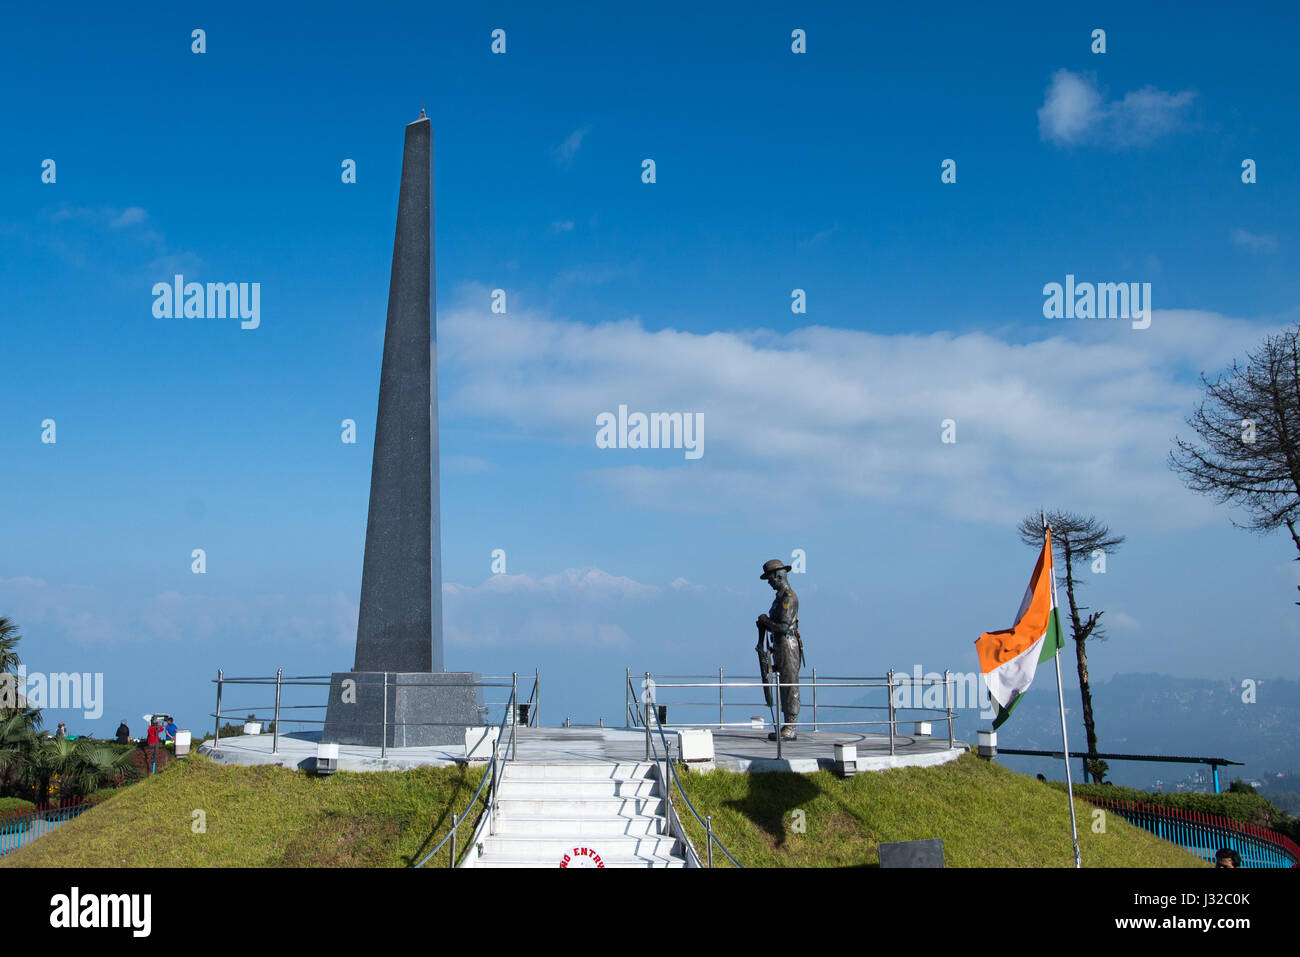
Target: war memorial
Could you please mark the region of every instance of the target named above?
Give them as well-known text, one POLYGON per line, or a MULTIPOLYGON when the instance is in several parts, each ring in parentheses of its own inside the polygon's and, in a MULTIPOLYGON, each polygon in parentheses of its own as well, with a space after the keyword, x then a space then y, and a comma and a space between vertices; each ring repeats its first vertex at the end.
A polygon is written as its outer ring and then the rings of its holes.
MULTIPOLYGON (((671 802, 673 759, 697 770, 720 768, 738 772, 833 770, 841 774, 948 763, 967 751, 955 737, 949 708, 930 709, 930 721, 911 721, 891 709, 878 734, 833 727, 854 722, 819 721, 815 670, 810 721, 802 719, 805 653, 798 625, 798 598, 786 577, 791 568, 778 559, 766 560, 758 577, 775 593, 770 609, 758 617, 757 674, 739 677, 719 675, 706 689, 719 700, 718 722, 670 725, 654 694, 675 686, 651 676, 627 674, 626 727, 543 727, 537 721, 538 677, 499 679, 443 669, 432 123, 422 110, 405 134, 379 393, 355 655, 352 669, 330 674, 325 718, 319 731, 279 731, 285 715, 274 714, 275 733, 218 738, 200 749, 218 763, 278 765, 309 773, 392 771, 473 761, 490 761, 491 805, 472 834, 457 835, 473 845, 460 867, 699 866, 711 858, 714 848, 692 848, 671 802), (728 717, 727 694, 761 694, 769 716, 728 717), (504 715, 493 727, 484 691, 506 697, 504 715)), ((844 682, 823 681, 822 695, 847 686, 844 682)), ((222 718, 221 687, 218 683, 217 721, 222 718)))

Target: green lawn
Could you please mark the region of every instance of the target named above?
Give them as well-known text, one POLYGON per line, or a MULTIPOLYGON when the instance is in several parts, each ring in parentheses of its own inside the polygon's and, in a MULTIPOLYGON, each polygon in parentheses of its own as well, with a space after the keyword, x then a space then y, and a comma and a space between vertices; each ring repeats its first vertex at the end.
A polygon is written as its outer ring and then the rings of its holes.
MULTIPOLYGON (((446 834, 452 813, 462 813, 483 773, 482 767, 422 768, 404 772, 337 773, 323 778, 274 766, 219 766, 203 756, 192 755, 123 790, 41 839, 0 859, 0 867, 147 867, 410 866, 446 834), (201 819, 206 830, 195 833, 201 819)), ((446 866, 449 846, 425 866, 446 866)), ((461 854, 471 832, 462 827, 461 854)))
MULTIPOLYGON (((1064 867, 1073 865, 1067 797, 1050 786, 969 754, 942 766, 861 773, 844 780, 825 770, 810 775, 781 772, 741 774, 720 770, 699 775, 678 769, 684 789, 701 815, 712 814, 714 831, 744 867, 878 866, 878 843, 939 837, 943 840, 945 864, 950 867, 1064 867), (802 810, 805 833, 795 833, 796 810, 802 810)), ((1108 813, 1104 833, 1093 833, 1093 806, 1076 797, 1080 847, 1084 867, 1208 867, 1197 857, 1108 813)), ((704 830, 676 796, 676 805, 697 851, 705 851, 704 830)), ((731 865, 715 848, 715 865, 731 865)))

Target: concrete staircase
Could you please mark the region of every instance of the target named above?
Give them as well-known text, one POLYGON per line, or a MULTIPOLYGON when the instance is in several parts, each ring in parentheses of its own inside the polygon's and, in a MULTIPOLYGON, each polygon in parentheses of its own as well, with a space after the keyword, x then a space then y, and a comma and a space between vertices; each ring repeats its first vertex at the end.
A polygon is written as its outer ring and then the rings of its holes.
POLYGON ((484 828, 461 867, 559 867, 568 855, 568 866, 595 866, 597 859, 607 867, 685 867, 685 858, 679 853, 678 842, 667 830, 663 795, 651 763, 599 763, 543 764, 509 762, 503 769, 498 800, 495 834, 484 828))

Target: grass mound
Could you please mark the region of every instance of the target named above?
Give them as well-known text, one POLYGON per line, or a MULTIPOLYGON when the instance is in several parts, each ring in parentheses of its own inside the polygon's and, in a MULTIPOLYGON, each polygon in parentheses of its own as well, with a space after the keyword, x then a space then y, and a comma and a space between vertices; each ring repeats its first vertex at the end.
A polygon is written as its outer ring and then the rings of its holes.
MULTIPOLYGON (((0 867, 255 867, 410 866, 432 848, 448 830, 452 813, 462 813, 484 770, 459 766, 393 772, 341 773, 319 777, 274 766, 219 765, 197 753, 126 789, 24 848, 0 858, 0 867)), ((448 846, 425 866, 447 866, 448 846)), ((472 832, 461 828, 461 849, 472 832)))
MULTIPOLYGON (((701 775, 679 770, 683 787, 700 815, 712 814, 714 832, 744 867, 878 866, 879 843, 941 837, 946 867, 1073 867, 1067 798, 1061 791, 968 753, 943 766, 868 772, 844 780, 827 771, 805 774, 780 772, 741 774, 720 770, 701 775)), ((1104 815, 1105 833, 1094 833, 1093 806, 1076 796, 1075 804, 1082 860, 1085 867, 1207 867, 1198 857, 1125 822, 1116 814, 1104 815)), ((705 832, 675 794, 678 811, 697 850, 705 851, 705 832)), ((715 848, 715 865, 731 865, 715 848)))

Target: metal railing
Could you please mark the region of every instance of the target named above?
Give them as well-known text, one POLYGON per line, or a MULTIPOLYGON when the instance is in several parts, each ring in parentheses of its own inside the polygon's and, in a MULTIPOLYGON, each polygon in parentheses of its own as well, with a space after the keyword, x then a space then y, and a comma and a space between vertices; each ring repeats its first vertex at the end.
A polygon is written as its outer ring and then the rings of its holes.
MULTIPOLYGON (((645 730, 647 760, 654 760, 657 769, 659 764, 658 748, 654 747, 650 724, 652 719, 663 747, 663 771, 658 772, 663 786, 666 811, 665 822, 671 835, 674 819, 685 840, 686 833, 676 812, 672 798, 672 784, 676 785, 677 791, 706 834, 706 861, 709 868, 713 868, 713 849, 714 843, 736 868, 744 868, 727 849, 713 831, 711 814, 702 818, 684 791, 672 761, 669 745, 662 725, 659 721, 656 704, 647 700, 644 705, 646 716, 641 723, 645 730)), ((630 675, 627 681, 628 691, 632 692, 630 675)), ((651 679, 648 671, 645 679, 651 679)))
MULTIPOLYGON (((222 719, 245 722, 250 717, 260 722, 269 711, 272 728, 272 753, 278 753, 281 724, 325 726, 324 718, 285 716, 284 712, 326 710, 329 704, 283 704, 283 693, 286 688, 330 687, 332 675, 285 676, 280 668, 274 676, 228 677, 218 668, 216 683, 216 709, 207 716, 214 718, 214 741, 219 742, 222 719), (250 707, 223 707, 223 693, 227 685, 275 687, 275 704, 250 707)), ((488 701, 482 707, 485 712, 502 705, 507 705, 505 713, 508 718, 514 709, 517 721, 517 696, 518 672, 508 676, 483 676, 477 681, 441 684, 437 687, 511 688, 510 702, 488 701)), ((414 683, 400 684, 389 680, 388 673, 383 673, 382 682, 383 704, 380 725, 381 756, 386 756, 389 732, 388 707, 388 689, 401 687, 431 687, 426 684, 414 683)), ((535 670, 533 685, 528 702, 528 726, 538 726, 541 697, 539 670, 535 670)), ((463 726, 463 722, 403 722, 392 722, 395 727, 463 726)))
MULTIPOLYGON (((822 729, 886 727, 890 754, 895 754, 899 724, 926 721, 946 723, 949 748, 954 746, 957 714, 953 707, 955 680, 949 670, 945 670, 942 679, 895 673, 892 669, 885 676, 819 676, 814 668, 809 681, 782 682, 780 672, 775 672, 771 682, 754 681, 750 678, 727 678, 720 667, 715 680, 713 675, 645 675, 646 687, 652 687, 656 705, 669 708, 671 714, 682 708, 717 708, 718 721, 664 721, 670 727, 734 729, 753 727, 752 718, 742 721, 727 721, 728 708, 762 709, 768 712, 777 731, 777 753, 781 756, 780 722, 775 711, 781 700, 781 690, 793 687, 811 690, 812 720, 791 722, 794 727, 817 731, 822 729), (826 703, 821 697, 828 693, 839 694, 841 689, 884 689, 888 697, 885 705, 826 703), (717 689, 717 701, 664 701, 661 696, 663 689, 717 689), (772 696, 773 706, 765 701, 727 701, 727 689, 767 689, 772 696), (884 711, 888 714, 882 719, 823 720, 822 713, 828 710, 856 712, 884 711), (916 700, 924 701, 927 687, 935 691, 942 687, 943 708, 915 705, 916 700), (903 697, 911 703, 898 705, 895 697, 903 697), (899 718, 902 711, 913 713, 909 718, 899 718)), ((629 667, 625 672, 625 703, 628 728, 643 725, 629 667)))
POLYGON ((94 802, 69 800, 34 807, 15 809, 0 813, 0 857, 26 845, 94 806, 94 802))
MULTIPOLYGON (((454 868, 457 864, 457 837, 459 828, 469 816, 483 792, 485 784, 490 780, 491 786, 485 799, 484 814, 488 815, 489 833, 495 834, 496 814, 500 781, 504 763, 501 754, 501 741, 508 726, 510 736, 508 761, 516 758, 518 717, 517 696, 517 675, 513 675, 511 695, 496 736, 493 742, 491 758, 474 794, 461 814, 453 813, 451 827, 446 835, 422 858, 415 864, 415 868, 423 867, 445 845, 450 842, 448 866, 454 868)), ((533 687, 536 694, 538 685, 533 687)))
MULTIPOLYGON (((1243 766, 1243 762, 1235 761, 1220 757, 1180 756, 1094 752, 1073 752, 1070 757, 1082 760, 1084 775, 1083 779, 1086 783, 1090 777, 1089 762, 1095 760, 1124 760, 1136 762, 1159 763, 1174 763, 1207 765, 1211 768, 1213 783, 1213 793, 1221 794, 1219 768, 1226 766, 1243 766)), ((998 746, 997 754, 1021 756, 1047 757, 1061 760, 1064 756, 1063 752, 1037 749, 1020 749, 998 746)))
POLYGON ((1237 851, 1244 866, 1255 868, 1289 868, 1300 861, 1300 847, 1287 836, 1260 826, 1241 822, 1217 815, 1180 809, 1154 804, 1142 804, 1119 799, 1088 797, 1090 803, 1118 814, 1128 821, 1213 863, 1217 850, 1224 849, 1237 851))

